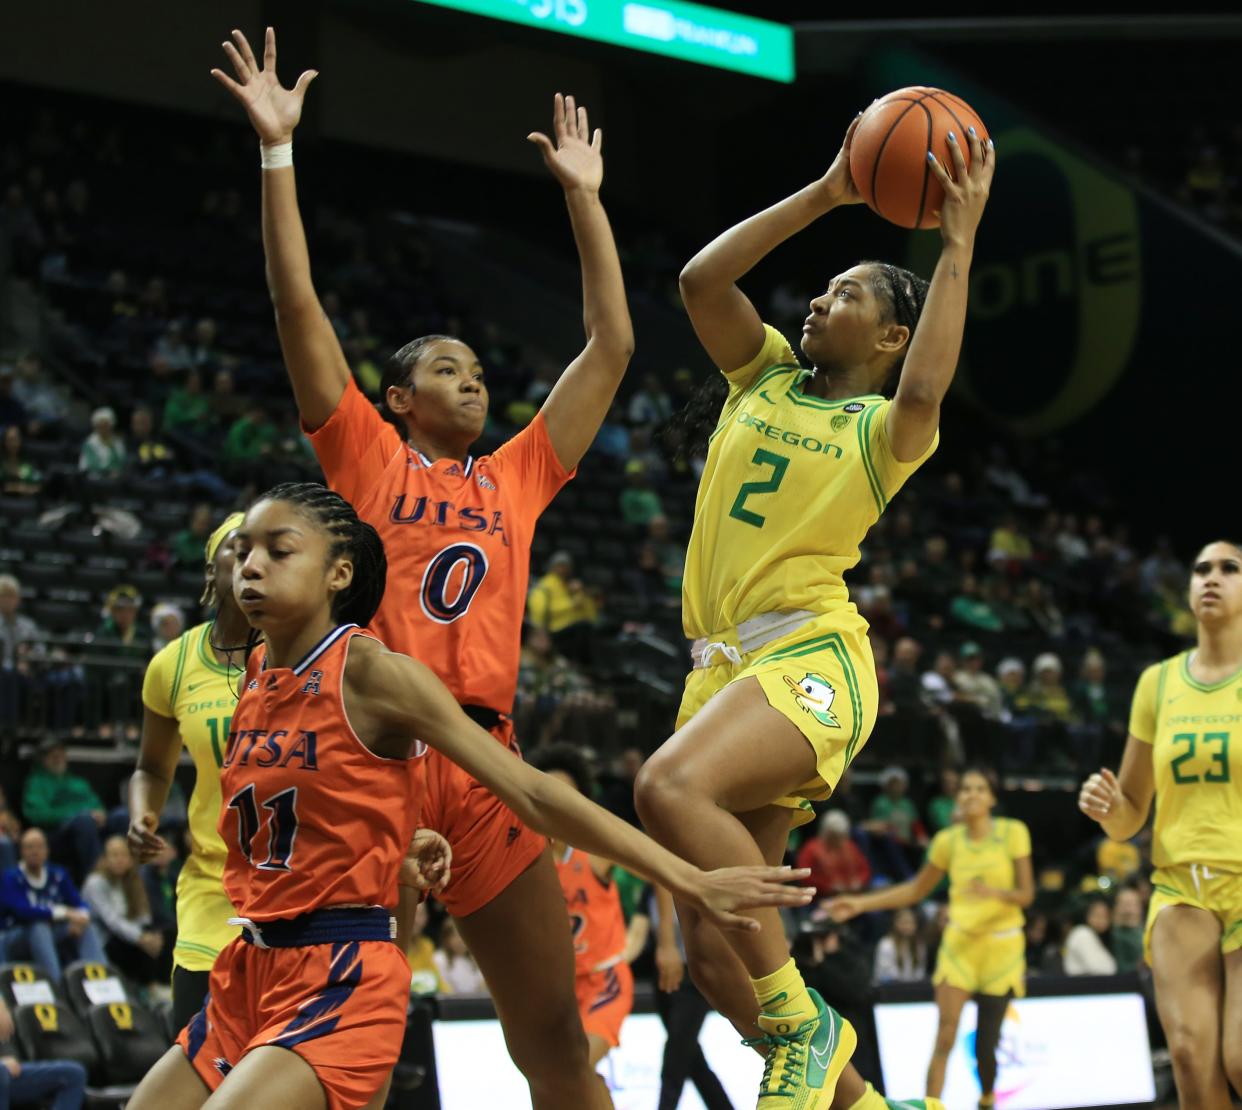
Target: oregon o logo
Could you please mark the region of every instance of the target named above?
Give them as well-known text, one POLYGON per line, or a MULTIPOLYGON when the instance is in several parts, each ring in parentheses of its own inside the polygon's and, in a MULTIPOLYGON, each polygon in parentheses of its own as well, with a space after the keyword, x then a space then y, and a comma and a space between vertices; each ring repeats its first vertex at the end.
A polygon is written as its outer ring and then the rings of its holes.
POLYGON ((420 591, 420 604, 425 614, 437 623, 448 624, 454 622, 466 613, 488 570, 487 557, 477 545, 466 543, 456 543, 445 548, 431 559, 424 573, 420 591))

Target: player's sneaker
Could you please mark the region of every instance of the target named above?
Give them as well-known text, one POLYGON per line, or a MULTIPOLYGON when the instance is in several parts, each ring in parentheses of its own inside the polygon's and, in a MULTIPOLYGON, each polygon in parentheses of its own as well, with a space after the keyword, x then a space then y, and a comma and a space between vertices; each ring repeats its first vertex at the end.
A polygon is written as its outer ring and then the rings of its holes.
POLYGON ((807 990, 817 1009, 817 1015, 789 1032, 781 1033, 769 1028, 779 1024, 777 1019, 761 1014, 757 1022, 765 1031, 761 1036, 744 1041, 749 1046, 767 1047, 767 1054, 756 1110, 830 1110, 838 1080, 856 1047, 857 1037, 852 1026, 823 1001, 815 990, 807 990))
POLYGON ((945 1110, 945 1105, 937 1098, 929 1097, 925 1099, 911 1100, 901 1100, 885 1099, 886 1106, 893 1110, 945 1110))

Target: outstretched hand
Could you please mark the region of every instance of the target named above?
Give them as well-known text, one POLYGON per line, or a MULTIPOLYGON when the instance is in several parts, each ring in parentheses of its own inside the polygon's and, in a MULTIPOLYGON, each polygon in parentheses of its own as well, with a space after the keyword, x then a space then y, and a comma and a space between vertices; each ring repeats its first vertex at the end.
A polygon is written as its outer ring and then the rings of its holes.
POLYGON ((553 129, 555 142, 542 132, 532 132, 526 138, 538 147, 548 168, 566 191, 579 190, 598 192, 603 179, 602 132, 598 127, 591 133, 586 107, 576 106, 574 97, 556 93, 554 99, 553 129))
POLYGON ((944 201, 939 214, 942 237, 946 243, 972 244, 979 223, 988 199, 995 170, 996 158, 992 139, 982 142, 972 126, 965 137, 970 144, 971 162, 968 170, 961 145, 962 137, 950 131, 947 141, 951 152, 954 172, 951 177, 945 166, 929 151, 927 157, 933 173, 944 189, 944 201))
POLYGON ((853 180, 850 165, 852 140, 862 116, 860 112, 848 127, 842 145, 829 169, 820 182, 823 194, 834 205, 856 204, 861 203, 863 199, 853 180))
POLYGON ((758 931, 760 926, 758 922, 735 911, 751 908, 808 905, 814 895, 814 888, 788 885, 809 877, 810 869, 764 866, 744 866, 719 869, 701 874, 698 886, 689 897, 714 924, 721 928, 758 931))
POLYGON ((245 36, 238 29, 231 32, 233 41, 221 43, 237 76, 236 81, 217 68, 211 69, 211 75, 233 95, 244 108, 263 145, 267 146, 278 145, 291 141, 293 132, 300 120, 306 91, 319 72, 307 69, 298 78, 292 90, 282 87, 276 75, 276 43, 274 29, 268 26, 265 36, 263 64, 259 65, 245 36))

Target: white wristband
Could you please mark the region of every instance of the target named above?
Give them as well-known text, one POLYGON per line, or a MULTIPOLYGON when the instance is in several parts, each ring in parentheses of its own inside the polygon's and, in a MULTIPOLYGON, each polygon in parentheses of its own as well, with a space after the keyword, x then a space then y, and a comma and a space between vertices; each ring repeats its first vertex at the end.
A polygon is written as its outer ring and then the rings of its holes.
POLYGON ((285 143, 271 146, 261 145, 261 169, 266 170, 288 167, 293 165, 292 150, 293 145, 290 141, 285 143))

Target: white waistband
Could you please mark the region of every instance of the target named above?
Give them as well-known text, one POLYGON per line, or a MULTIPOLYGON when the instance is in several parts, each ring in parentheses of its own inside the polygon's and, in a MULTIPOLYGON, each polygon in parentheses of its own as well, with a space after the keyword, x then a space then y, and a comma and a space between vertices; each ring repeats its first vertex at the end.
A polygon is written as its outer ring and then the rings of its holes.
POLYGON ((737 647, 726 640, 727 633, 718 633, 695 640, 691 650, 694 669, 701 669, 715 664, 717 655, 734 666, 740 665, 742 657, 786 635, 814 617, 815 613, 804 610, 762 613, 743 622, 734 629, 730 638, 737 640, 737 647))

